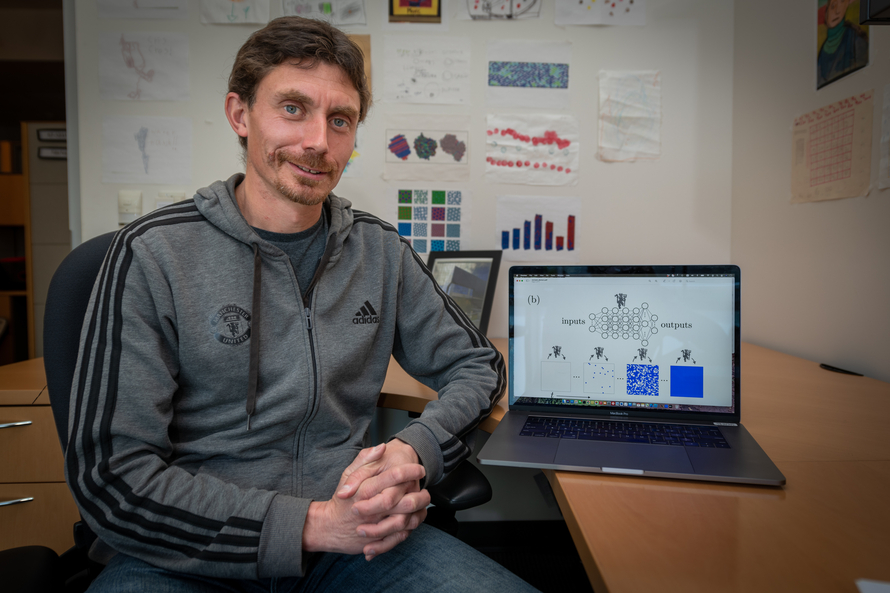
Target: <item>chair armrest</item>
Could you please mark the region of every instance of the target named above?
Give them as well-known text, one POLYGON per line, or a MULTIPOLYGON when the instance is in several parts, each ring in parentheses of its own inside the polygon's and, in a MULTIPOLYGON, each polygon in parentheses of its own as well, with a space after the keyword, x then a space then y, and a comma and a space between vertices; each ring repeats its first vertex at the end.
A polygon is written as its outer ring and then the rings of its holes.
POLYGON ((491 500, 492 496, 492 488, 484 474, 474 465, 466 459, 441 480, 435 484, 427 488, 431 496, 431 502, 437 507, 454 511, 463 510, 483 504, 491 500))

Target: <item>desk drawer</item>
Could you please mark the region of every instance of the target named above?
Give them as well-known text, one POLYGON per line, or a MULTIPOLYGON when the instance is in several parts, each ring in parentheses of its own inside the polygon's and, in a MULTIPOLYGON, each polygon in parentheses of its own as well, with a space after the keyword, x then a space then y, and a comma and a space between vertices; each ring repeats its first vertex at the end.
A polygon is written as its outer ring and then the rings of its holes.
POLYGON ((0 425, 25 421, 31 421, 29 425, 0 428, 0 484, 27 482, 64 482, 63 456, 50 406, 0 406, 0 425))
POLYGON ((0 550, 27 545, 43 545, 53 549, 60 554, 74 545, 73 526, 79 519, 79 512, 65 483, 33 484, 0 484, 0 502, 32 497, 33 501, 3 506, 0 506, 0 550))

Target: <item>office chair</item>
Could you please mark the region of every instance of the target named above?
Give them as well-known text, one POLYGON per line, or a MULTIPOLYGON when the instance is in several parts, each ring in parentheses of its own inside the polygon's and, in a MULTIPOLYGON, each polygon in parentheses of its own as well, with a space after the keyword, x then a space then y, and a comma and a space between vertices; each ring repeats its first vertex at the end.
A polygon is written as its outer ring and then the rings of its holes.
MULTIPOLYGON (((71 252, 58 267, 49 285, 44 322, 44 363, 51 406, 63 452, 66 447, 71 386, 76 366, 82 325, 93 286, 115 233, 110 232, 86 241, 71 252)), ((59 574, 68 584, 66 590, 82 591, 102 567, 87 560, 87 551, 96 537, 85 522, 81 521, 74 525, 75 546, 58 557, 53 550, 36 546, 18 548, 0 553, 0 582, 4 582, 4 575, 31 572, 37 577, 43 574, 59 574), (14 570, 17 563, 21 570, 14 570)), ((483 474, 467 460, 429 490, 437 511, 432 513, 430 523, 452 533, 456 531, 455 511, 473 507, 492 499, 491 486, 483 474)), ((46 591, 45 586, 37 581, 21 585, 20 591, 46 591)))

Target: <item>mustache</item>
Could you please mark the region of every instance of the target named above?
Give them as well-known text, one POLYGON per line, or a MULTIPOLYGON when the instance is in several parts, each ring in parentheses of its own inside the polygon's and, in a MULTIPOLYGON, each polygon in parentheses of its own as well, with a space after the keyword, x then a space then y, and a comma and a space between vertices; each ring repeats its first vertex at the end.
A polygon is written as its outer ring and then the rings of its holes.
POLYGON ((331 173, 336 173, 338 169, 336 163, 328 160, 324 156, 310 152, 299 155, 285 151, 277 151, 273 157, 277 165, 280 166, 286 163, 292 163, 313 170, 331 173))

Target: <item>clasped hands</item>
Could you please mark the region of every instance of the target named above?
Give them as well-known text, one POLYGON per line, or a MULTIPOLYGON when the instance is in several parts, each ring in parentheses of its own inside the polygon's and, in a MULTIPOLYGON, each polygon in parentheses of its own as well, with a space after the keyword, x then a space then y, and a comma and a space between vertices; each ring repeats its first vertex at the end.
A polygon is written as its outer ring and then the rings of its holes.
POLYGON ((303 551, 326 551, 350 554, 364 554, 367 560, 392 549, 423 522, 430 499, 429 493, 418 485, 426 473, 412 447, 399 439, 362 451, 343 473, 334 496, 328 502, 313 501, 310 505, 303 533, 303 551))

